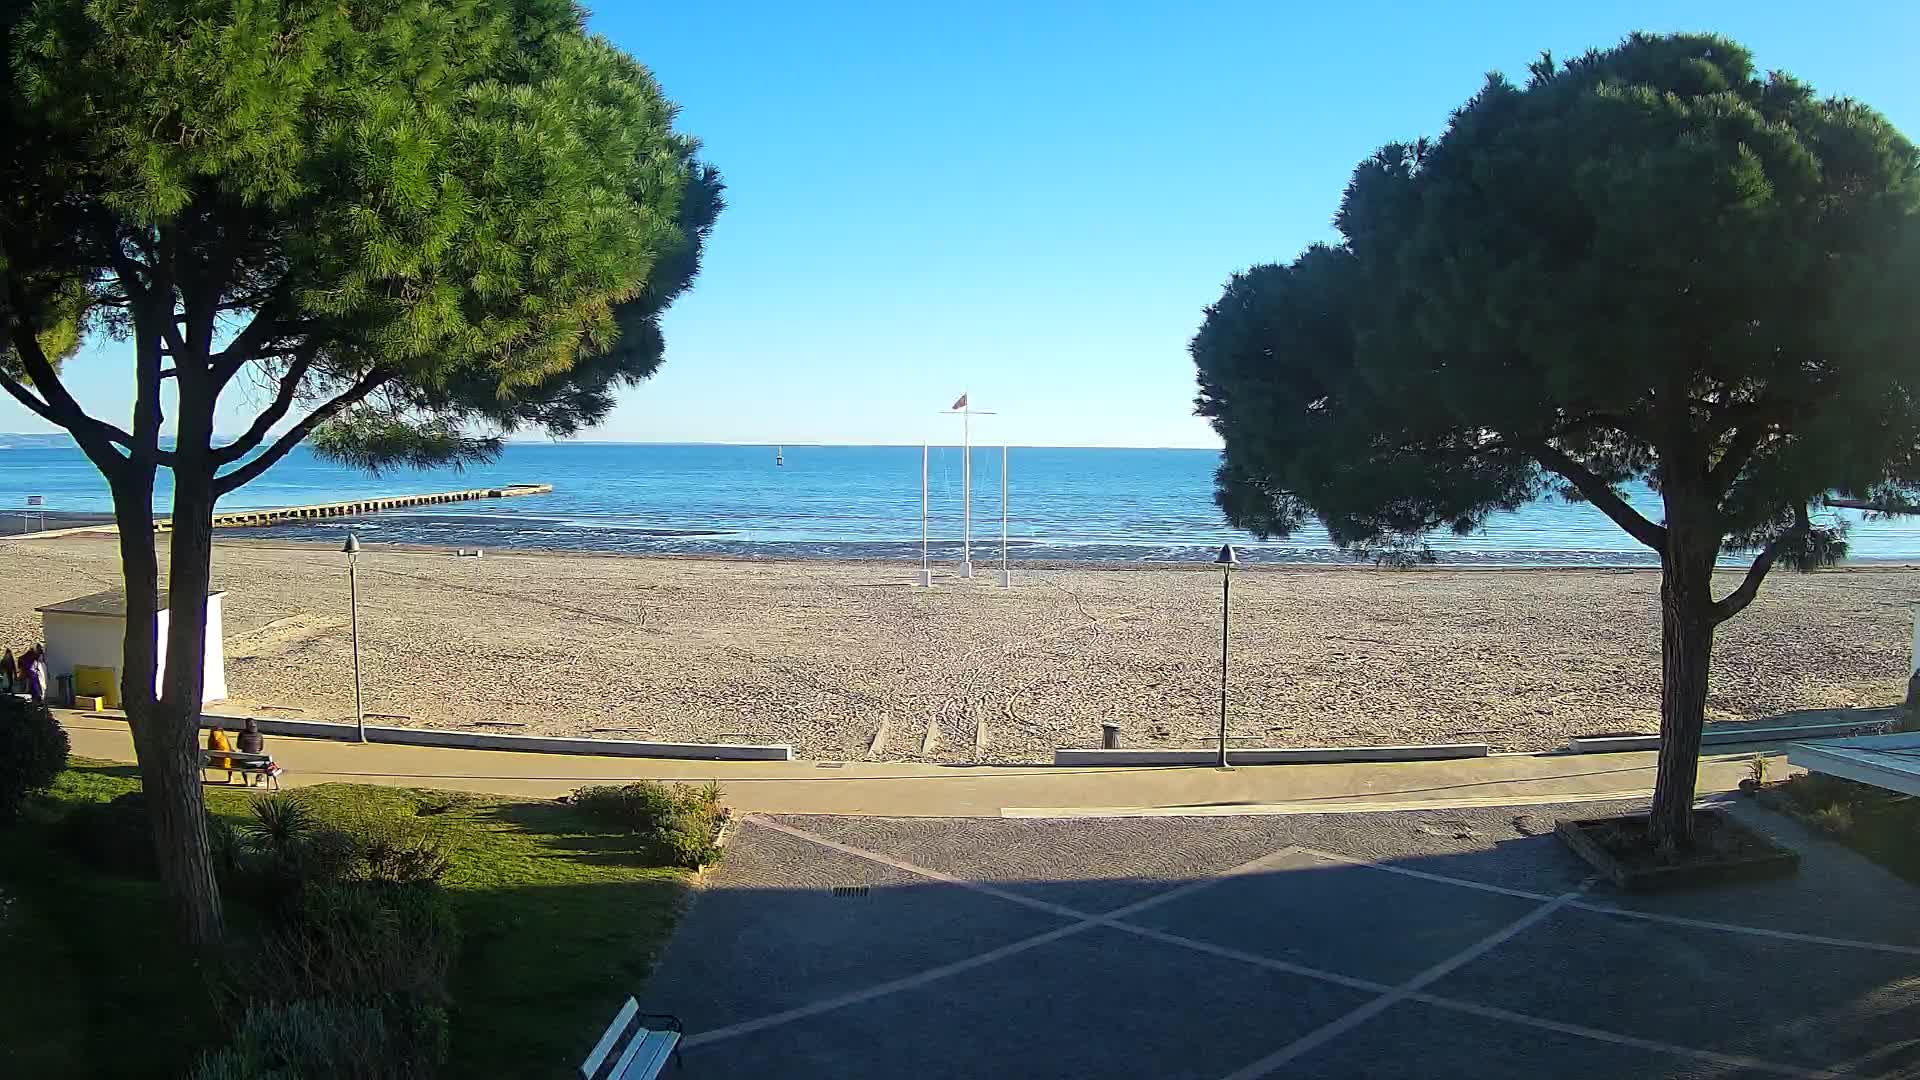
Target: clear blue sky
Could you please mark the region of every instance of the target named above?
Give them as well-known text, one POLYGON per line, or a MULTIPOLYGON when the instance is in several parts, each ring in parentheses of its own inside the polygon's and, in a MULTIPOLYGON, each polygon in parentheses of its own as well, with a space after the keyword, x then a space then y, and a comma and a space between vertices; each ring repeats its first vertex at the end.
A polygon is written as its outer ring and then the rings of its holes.
MULTIPOLYGON (((731 189, 700 281, 667 317, 668 363, 589 438, 645 441, 910 442, 955 435, 954 422, 934 416, 966 388, 977 406, 1003 414, 979 423, 982 440, 1022 444, 1212 446, 1212 432, 1190 415, 1193 380, 1184 345, 1229 274, 1331 235, 1329 220, 1351 166, 1381 142, 1433 133, 1493 68, 1519 76, 1542 48, 1562 56, 1614 42, 1630 30, 1714 30, 1745 42, 1761 63, 1878 107, 1911 136, 1920 137, 1920 83, 1911 68, 1920 4, 1694 3, 1285 4, 671 4, 604 1, 592 25, 655 71, 731 189)), ((74 361, 71 374, 85 398, 108 412, 124 411, 124 350, 109 344, 74 361)), ((0 431, 43 429, 10 401, 0 401, 0 431)))

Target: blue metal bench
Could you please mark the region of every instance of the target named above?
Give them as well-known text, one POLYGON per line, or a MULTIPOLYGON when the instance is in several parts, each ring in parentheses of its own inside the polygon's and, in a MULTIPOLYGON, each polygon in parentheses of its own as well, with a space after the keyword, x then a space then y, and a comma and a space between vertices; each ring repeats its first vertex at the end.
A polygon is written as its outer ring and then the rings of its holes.
POLYGON ((678 1045, 684 1032, 680 1021, 672 1015, 641 1013, 635 1000, 629 997, 578 1070, 582 1080, 651 1080, 660 1075, 670 1057, 680 1064, 678 1045), (650 1021, 665 1021, 660 1027, 650 1026, 650 1021))

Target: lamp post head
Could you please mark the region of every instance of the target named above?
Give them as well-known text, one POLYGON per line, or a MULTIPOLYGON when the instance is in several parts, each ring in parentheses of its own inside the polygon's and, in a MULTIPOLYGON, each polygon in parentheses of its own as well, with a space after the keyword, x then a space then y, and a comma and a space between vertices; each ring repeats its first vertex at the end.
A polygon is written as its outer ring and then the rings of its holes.
POLYGON ((1230 567, 1238 565, 1239 560, 1233 547, 1229 544, 1223 544, 1214 560, 1214 564, 1230 567))
POLYGON ((350 556, 356 556, 360 553, 361 547, 356 534, 350 531, 341 551, 350 556))

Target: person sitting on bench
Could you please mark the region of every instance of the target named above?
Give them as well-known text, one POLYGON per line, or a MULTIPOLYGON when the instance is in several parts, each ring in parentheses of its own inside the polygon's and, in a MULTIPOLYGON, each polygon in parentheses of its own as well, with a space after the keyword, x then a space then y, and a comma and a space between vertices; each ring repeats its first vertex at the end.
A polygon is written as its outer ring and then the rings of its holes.
POLYGON ((214 721, 208 729, 206 748, 210 756, 207 761, 207 767, 228 770, 231 782, 231 773, 234 767, 234 759, 230 755, 236 748, 220 722, 214 721))
POLYGON ((264 739, 258 728, 256 719, 248 716, 238 737, 238 748, 241 753, 256 755, 264 754, 264 739))

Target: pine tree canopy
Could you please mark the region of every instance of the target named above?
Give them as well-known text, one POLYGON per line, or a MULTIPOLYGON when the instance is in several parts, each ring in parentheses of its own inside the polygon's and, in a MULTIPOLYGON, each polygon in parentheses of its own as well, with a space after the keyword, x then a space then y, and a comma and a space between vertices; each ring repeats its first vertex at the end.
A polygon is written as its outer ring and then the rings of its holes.
MULTIPOLYGON (((1562 64, 1543 56, 1523 86, 1493 74, 1437 139, 1387 145, 1355 169, 1335 219, 1340 242, 1234 276, 1190 346, 1201 384, 1197 406, 1226 440, 1216 497, 1233 523, 1263 536, 1285 535, 1317 517, 1337 543, 1360 552, 1423 553, 1422 537, 1443 529, 1464 533, 1553 489, 1591 502, 1664 558, 1679 532, 1719 550, 1758 550, 1758 575, 1776 558, 1805 567, 1837 558, 1844 542, 1808 514, 1830 492, 1883 501, 1912 496, 1920 466, 1920 155, 1881 115, 1853 100, 1823 99, 1787 74, 1757 75, 1748 51, 1721 36, 1637 36, 1562 64), (1665 521, 1648 520, 1619 498, 1619 483, 1642 478, 1664 496, 1665 521)), ((1747 589, 1713 612, 1727 618, 1752 596, 1747 589)))
POLYGON ((176 379, 184 440, 198 412, 225 394, 252 393, 262 405, 251 429, 212 450, 217 492, 240 486, 310 434, 321 451, 368 466, 468 459, 490 453, 500 432, 529 426, 565 435, 604 416, 616 389, 650 376, 664 356, 658 316, 691 282, 722 198, 717 172, 697 160, 697 142, 673 129, 674 109, 643 66, 584 29, 582 12, 567 0, 42 0, 8 5, 0 118, 11 157, 0 169, 0 314, 7 328, 0 384, 38 414, 71 430, 103 470, 129 457, 183 464, 155 446, 163 379, 176 379), (90 332, 125 338, 140 401, 131 425, 85 416, 57 379, 58 362, 90 332))

